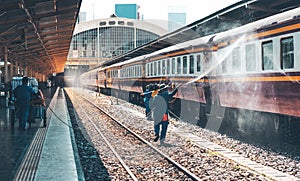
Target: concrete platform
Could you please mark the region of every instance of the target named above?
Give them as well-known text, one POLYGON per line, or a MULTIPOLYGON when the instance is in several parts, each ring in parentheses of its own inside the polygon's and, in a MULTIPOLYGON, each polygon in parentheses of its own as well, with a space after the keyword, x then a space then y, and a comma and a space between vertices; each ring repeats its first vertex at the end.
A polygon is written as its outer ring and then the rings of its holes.
MULTIPOLYGON (((57 89, 52 99, 48 98, 47 102, 49 106, 47 110, 47 126, 45 129, 43 126, 42 120, 36 118, 36 123, 32 125, 32 127, 24 131, 18 129, 18 122, 12 129, 10 121, 10 109, 4 107, 0 107, 0 175, 1 180, 80 180, 84 180, 84 178, 79 163, 76 164, 77 151, 76 147, 73 143, 75 142, 72 134, 72 130, 60 121, 63 121, 69 124, 69 117, 62 89, 61 90, 57 89)), ((46 91, 49 91, 50 95, 51 89, 43 91, 46 97, 50 97, 46 91)))
MULTIPOLYGON (((78 173, 75 159, 77 152, 73 147, 74 142, 72 134, 73 134, 72 129, 70 126, 71 125, 66 103, 62 89, 60 89, 58 93, 56 102, 53 110, 55 115, 52 114, 49 124, 48 131, 44 143, 43 148, 38 166, 37 172, 35 178, 37 181, 41 180, 45 181, 49 180, 65 180, 72 181, 81 180, 78 173)), ((78 167, 79 174, 82 168, 78 167)))

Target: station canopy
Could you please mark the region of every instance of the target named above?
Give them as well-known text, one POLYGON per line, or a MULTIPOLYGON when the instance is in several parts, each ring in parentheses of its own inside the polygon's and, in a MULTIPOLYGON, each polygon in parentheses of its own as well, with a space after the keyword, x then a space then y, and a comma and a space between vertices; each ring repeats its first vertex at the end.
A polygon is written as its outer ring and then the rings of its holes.
POLYGON ((123 55, 114 58, 105 62, 102 66, 105 66, 124 61, 132 58, 150 53, 176 44, 197 38, 213 34, 224 31, 250 23, 285 11, 300 7, 300 0, 242 0, 232 5, 227 7, 226 7, 206 17, 163 36, 142 46, 135 49, 123 55))
POLYGON ((5 56, 8 55, 8 62, 18 62, 19 65, 24 66, 30 66, 35 71, 47 75, 53 73, 63 72, 67 57, 73 32, 81 3, 81 0, 0 0, 1 5, 0 10, 0 56, 2 63, 5 56))

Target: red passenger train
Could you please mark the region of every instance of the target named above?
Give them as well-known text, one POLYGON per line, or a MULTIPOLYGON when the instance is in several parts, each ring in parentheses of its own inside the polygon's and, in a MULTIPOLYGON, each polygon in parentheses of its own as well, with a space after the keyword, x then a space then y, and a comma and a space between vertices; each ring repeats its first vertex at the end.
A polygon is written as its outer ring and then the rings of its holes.
POLYGON ((177 103, 173 107, 178 116, 185 118, 190 122, 194 122, 205 127, 214 124, 219 124, 217 129, 222 125, 233 125, 236 129, 245 134, 275 135, 280 134, 280 129, 286 129, 299 131, 300 101, 300 8, 297 8, 223 32, 195 39, 182 43, 148 54, 108 66, 93 70, 82 75, 82 82, 88 86, 100 88, 102 92, 117 95, 132 102, 143 102, 140 94, 148 83, 167 83, 171 82, 182 84, 177 94, 177 103), (222 120, 220 124, 216 119, 222 120), (209 117, 215 116, 214 120, 209 117), (224 121, 226 117, 229 121, 224 121))

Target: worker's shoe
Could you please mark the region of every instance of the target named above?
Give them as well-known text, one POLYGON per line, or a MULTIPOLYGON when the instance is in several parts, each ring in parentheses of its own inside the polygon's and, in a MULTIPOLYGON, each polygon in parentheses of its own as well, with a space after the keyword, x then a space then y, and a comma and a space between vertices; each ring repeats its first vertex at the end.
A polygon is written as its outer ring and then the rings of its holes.
POLYGON ((154 142, 157 142, 159 138, 159 135, 155 135, 154 142))
POLYGON ((160 146, 168 147, 172 147, 172 145, 161 140, 160 142, 160 146))

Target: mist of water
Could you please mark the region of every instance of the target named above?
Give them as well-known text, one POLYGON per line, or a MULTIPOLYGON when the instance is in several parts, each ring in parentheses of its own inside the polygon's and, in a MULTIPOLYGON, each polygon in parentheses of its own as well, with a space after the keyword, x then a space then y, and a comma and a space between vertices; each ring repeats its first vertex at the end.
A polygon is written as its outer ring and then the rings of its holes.
POLYGON ((206 76, 215 69, 232 53, 233 49, 239 46, 241 42, 245 39, 245 35, 242 35, 241 37, 237 39, 234 43, 230 45, 226 51, 221 54, 219 54, 214 58, 218 61, 217 62, 216 64, 213 64, 205 70, 199 75, 197 77, 186 83, 184 84, 186 85, 194 82, 206 76))

